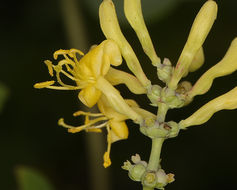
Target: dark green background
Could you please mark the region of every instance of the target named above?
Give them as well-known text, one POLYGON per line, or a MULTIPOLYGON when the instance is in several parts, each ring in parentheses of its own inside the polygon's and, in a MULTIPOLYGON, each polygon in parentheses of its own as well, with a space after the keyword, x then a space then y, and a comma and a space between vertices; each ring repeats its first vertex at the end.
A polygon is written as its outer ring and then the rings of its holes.
MULTIPOLYGON (((37 169, 50 179, 57 190, 91 189, 91 183, 88 178, 88 160, 86 152, 85 139, 86 133, 82 133, 73 135, 57 125, 58 118, 65 117, 70 122, 77 124, 82 121, 76 119, 72 120, 72 113, 77 110, 79 105, 76 92, 66 91, 37 90, 32 87, 35 82, 48 80, 49 78, 46 68, 42 61, 46 59, 52 59, 52 55, 55 50, 71 48, 69 44, 62 18, 60 0, 1 1, 0 10, 0 19, 1 23, 0 36, 0 81, 6 84, 10 90, 10 95, 3 111, 0 116, 0 189, 9 190, 17 189, 17 185, 13 170, 19 165, 26 165, 37 169)), ((237 110, 221 111, 216 114, 204 125, 181 132, 177 138, 166 141, 162 151, 162 166, 166 171, 175 173, 176 181, 168 186, 169 190, 185 190, 236 189, 237 151, 237 110)), ((186 40, 192 22, 200 7, 205 1, 192 0, 178 1, 175 8, 161 18, 150 19, 148 27, 158 54, 161 58, 168 57, 175 64, 186 40)), ((237 2, 233 0, 218 0, 219 9, 218 17, 204 45, 204 49, 206 57, 206 64, 194 74, 190 74, 189 79, 194 82, 209 68, 220 60, 225 53, 231 41, 237 34, 237 2)), ((113 144, 111 157, 113 162, 112 166, 108 169, 110 173, 111 189, 117 190, 122 189, 141 189, 140 184, 132 181, 127 177, 127 173, 120 168, 123 162, 138 152, 144 160, 148 160, 150 149, 150 140, 140 134, 137 126, 129 122, 130 136, 128 140, 113 144)), ((187 117, 208 101, 228 91, 237 85, 237 72, 232 75, 216 79, 210 91, 206 94, 197 98, 188 106, 182 109, 169 111, 168 119, 178 121, 187 117)), ((93 17, 89 12, 84 1, 79 0, 81 11, 85 24, 85 29, 89 37, 90 44, 100 43, 104 38, 99 26, 98 17, 93 17)), ((130 27, 124 26, 123 29, 129 41, 133 46, 139 58, 146 73, 150 74, 149 78, 156 84, 156 72, 143 52, 134 33, 130 27)), ((144 95, 137 99, 140 105, 154 111, 156 109, 145 107, 149 103, 144 95)), ((124 98, 132 98, 122 86, 124 98)), ((102 161, 102 155, 95 155, 98 159, 102 161)))

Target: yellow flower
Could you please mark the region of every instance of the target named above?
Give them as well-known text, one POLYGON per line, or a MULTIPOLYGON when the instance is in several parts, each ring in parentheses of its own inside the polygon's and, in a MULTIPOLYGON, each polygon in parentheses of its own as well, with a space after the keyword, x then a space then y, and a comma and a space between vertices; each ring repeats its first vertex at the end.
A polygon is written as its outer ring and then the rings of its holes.
POLYGON ((46 88, 62 90, 74 90, 81 89, 81 90, 78 96, 82 103, 89 107, 95 106, 101 95, 101 91, 96 88, 95 85, 99 77, 106 75, 111 65, 117 66, 122 63, 122 58, 118 47, 114 41, 110 40, 105 40, 99 45, 93 48, 85 55, 79 50, 74 49, 66 50, 59 50, 54 53, 54 59, 57 59, 59 55, 63 55, 64 59, 59 61, 57 65, 53 65, 51 61, 47 60, 45 62, 48 68, 50 76, 53 76, 55 70, 56 74, 57 82, 62 86, 52 86, 56 81, 48 81, 34 84, 34 88, 46 88), (76 86, 65 84, 61 78, 61 74, 76 82, 76 86), (84 56, 78 61, 78 55, 84 56))
MULTIPOLYGON (((111 144, 114 142, 128 138, 128 129, 125 120, 129 119, 128 117, 117 112, 112 108, 108 102, 108 101, 104 95, 102 95, 97 104, 99 109, 101 113, 94 113, 79 111, 74 113, 73 115, 76 116, 84 115, 85 117, 85 124, 77 127, 65 124, 63 118, 59 119, 58 124, 63 127, 68 128, 68 132, 75 133, 84 130, 88 132, 101 132, 101 129, 105 127, 107 130, 107 144, 108 142, 107 150, 104 155, 104 164, 103 164, 105 168, 111 165, 110 154, 111 148, 111 144)), ((138 105, 132 100, 126 100, 126 101, 130 106, 134 107, 138 107, 138 105)))

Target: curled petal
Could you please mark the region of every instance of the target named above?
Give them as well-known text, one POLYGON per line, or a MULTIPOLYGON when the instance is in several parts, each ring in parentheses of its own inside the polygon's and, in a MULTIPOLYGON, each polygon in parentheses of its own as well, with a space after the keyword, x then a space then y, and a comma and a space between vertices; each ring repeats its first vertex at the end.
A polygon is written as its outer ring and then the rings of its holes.
POLYGON ((142 85, 137 78, 130 74, 119 70, 117 70, 111 67, 105 77, 112 85, 125 84, 129 89, 129 90, 135 94, 145 94, 146 92, 146 90, 142 85))
POLYGON ((106 55, 108 55, 110 62, 111 65, 118 66, 122 63, 122 58, 120 50, 117 44, 112 40, 105 40, 104 44, 103 53, 106 55))
POLYGON ((183 129, 190 126, 199 125, 204 123, 208 121, 215 112, 225 109, 231 110, 232 109, 236 109, 237 107, 237 87, 235 87, 235 88, 221 96, 218 97, 209 102, 203 106, 193 114, 191 116, 184 120, 180 121, 179 125, 183 129))
POLYGON ((78 96, 78 97, 83 104, 90 108, 91 107, 95 105, 98 101, 101 95, 101 92, 93 86, 89 86, 81 90, 78 96))

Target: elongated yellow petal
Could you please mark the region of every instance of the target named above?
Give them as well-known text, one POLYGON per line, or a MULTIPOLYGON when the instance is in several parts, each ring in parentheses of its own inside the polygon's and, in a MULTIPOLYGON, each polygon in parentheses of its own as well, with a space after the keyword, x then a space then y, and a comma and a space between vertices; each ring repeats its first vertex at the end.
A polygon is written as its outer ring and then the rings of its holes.
POLYGON ((130 74, 110 67, 109 71, 108 72, 105 76, 105 77, 112 85, 125 84, 129 89, 129 90, 135 94, 145 94, 146 92, 146 90, 142 85, 137 78, 130 74))
POLYGON ((147 78, 143 71, 139 62, 133 50, 125 38, 121 31, 117 18, 113 2, 110 0, 104 0, 101 4, 99 10, 99 15, 101 28, 103 32, 107 39, 111 39, 115 41, 118 45, 122 54, 123 58, 124 57, 129 68, 135 75, 143 85, 144 86, 146 86, 150 84, 150 82, 147 78))
POLYGON ((185 128, 190 126, 203 124, 204 123, 209 120, 214 113, 221 110, 226 109, 236 109, 237 107, 237 87, 235 87, 235 88, 221 96, 218 97, 209 102, 203 106, 193 114, 189 117, 186 119, 181 121, 179 125, 180 125, 181 128, 185 128))
POLYGON ((93 86, 89 86, 81 90, 78 96, 78 97, 83 104, 90 108, 91 107, 92 107, 96 104, 99 99, 101 95, 101 92, 98 90, 93 86))
POLYGON ((237 38, 235 38, 232 42, 226 54, 222 60, 211 68, 200 77, 200 78, 195 84, 191 90, 188 94, 189 97, 191 98, 197 95, 203 94, 207 92, 210 88, 215 78, 227 75, 237 70, 237 38))
POLYGON ((142 117, 134 111, 130 107, 125 101, 120 94, 107 80, 102 77, 100 77, 97 79, 96 88, 97 88, 105 95, 112 108, 118 112, 126 116, 131 119, 136 123, 138 123, 142 122, 142 117))
POLYGON ((192 62, 194 57, 202 46, 217 16, 217 4, 213 1, 212 0, 208 0, 202 7, 196 17, 193 23, 191 30, 189 34, 188 39, 180 56, 173 74, 171 79, 169 83, 169 87, 173 89, 175 89, 176 88, 178 83, 182 77, 186 74, 189 69, 190 65, 192 62))
POLYGON ((156 66, 160 64, 160 59, 157 55, 154 48, 153 44, 150 37, 149 33, 145 24, 142 12, 141 4, 141 0, 124 0, 124 9, 125 15, 128 21, 132 27, 135 31, 143 48, 144 52, 145 52, 152 62, 153 65, 156 66))

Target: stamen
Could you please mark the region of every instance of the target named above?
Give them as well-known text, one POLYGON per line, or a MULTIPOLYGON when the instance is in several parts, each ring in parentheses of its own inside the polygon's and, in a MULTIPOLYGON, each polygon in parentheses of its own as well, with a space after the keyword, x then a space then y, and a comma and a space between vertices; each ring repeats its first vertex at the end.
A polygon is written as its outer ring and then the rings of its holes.
POLYGON ((94 117, 103 116, 103 114, 101 113, 94 113, 86 112, 79 110, 81 111, 78 111, 74 113, 73 112, 73 116, 76 116, 74 117, 82 115, 94 117))
POLYGON ((77 58, 77 52, 80 56, 84 56, 84 53, 81 51, 77 49, 73 49, 75 48, 69 50, 70 52, 69 56, 73 58, 76 63, 79 63, 79 60, 77 58))
POLYGON ((107 150, 104 154, 103 158, 104 160, 103 166, 106 168, 110 166, 111 164, 110 156, 111 144, 111 137, 110 126, 109 128, 108 124, 106 128, 108 133, 107 136, 107 144, 108 142, 107 150))
POLYGON ((60 54, 61 55, 68 54, 69 52, 69 50, 65 50, 61 49, 56 51, 55 51, 53 55, 54 59, 56 60, 60 54))
POLYGON ((83 125, 76 127, 69 125, 64 123, 64 119, 63 118, 59 119, 58 124, 58 125, 62 126, 66 128, 68 128, 68 132, 74 133, 79 132, 87 128, 100 121, 107 120, 109 120, 105 117, 100 117, 98 118, 97 118, 93 120, 90 121, 84 125, 83 125))
POLYGON ((93 120, 91 120, 86 124, 78 127, 70 128, 68 130, 68 132, 74 133, 79 132, 84 129, 100 121, 107 120, 109 120, 105 117, 100 117, 93 120))
POLYGON ((75 73, 73 69, 74 69, 75 65, 76 64, 72 61, 69 61, 64 59, 64 60, 59 61, 58 65, 62 67, 64 64, 66 67, 67 71, 71 73, 73 75, 75 75, 75 73), (73 67, 72 69, 70 66, 70 65, 73 67))
POLYGON ((78 86, 73 86, 69 87, 61 86, 47 86, 42 88, 45 88, 57 90, 76 90, 81 89, 84 87, 78 86))
POLYGON ((42 82, 34 84, 34 88, 40 89, 43 88, 48 88, 52 86, 50 85, 52 85, 56 82, 54 81, 44 81, 46 82, 42 82))
POLYGON ((69 74, 63 70, 61 70, 62 75, 63 74, 72 80, 80 82, 79 81, 81 80, 77 79, 69 74))
POLYGON ((78 53, 79 55, 84 56, 84 53, 81 51, 77 49, 71 48, 73 49, 68 50, 71 52, 69 53, 76 53, 74 54, 78 53))
POLYGON ((49 60, 45 60, 44 62, 48 68, 48 69, 50 76, 54 77, 53 76, 53 66, 51 61, 49 60))
MULTIPOLYGON (((65 84, 61 79, 60 76, 60 72, 62 71, 62 67, 59 65, 55 66, 54 67, 54 71, 55 69, 56 73, 57 82, 61 85, 65 87, 72 88, 73 87, 74 89, 74 86, 65 84)), ((81 89, 81 86, 80 87, 81 89)))

